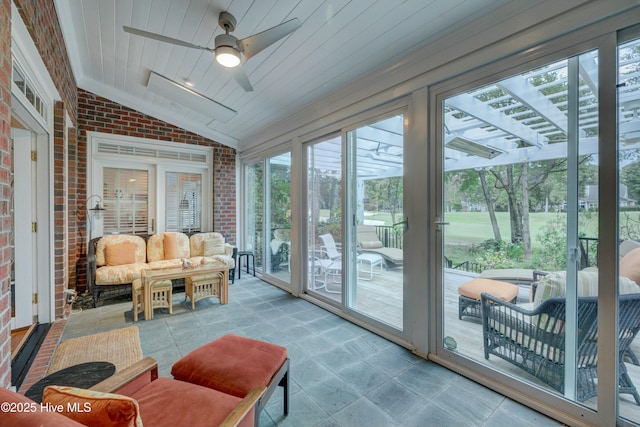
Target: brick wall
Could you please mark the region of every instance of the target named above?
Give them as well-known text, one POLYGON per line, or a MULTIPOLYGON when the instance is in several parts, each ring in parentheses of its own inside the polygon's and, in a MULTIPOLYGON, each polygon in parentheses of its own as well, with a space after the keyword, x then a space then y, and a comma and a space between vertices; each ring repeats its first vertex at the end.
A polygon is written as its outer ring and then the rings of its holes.
POLYGON ((10 106, 11 98, 10 94, 11 68, 11 0, 0 0, 0 386, 9 387, 11 382, 10 367, 10 355, 11 351, 10 328, 11 311, 10 300, 10 260, 8 244, 8 237, 12 227, 9 209, 11 164, 10 143, 10 106))
POLYGON ((55 319, 63 317, 64 299, 64 290, 69 286, 69 279, 68 240, 66 235, 67 227, 67 188, 66 183, 68 178, 66 173, 67 169, 66 161, 67 155, 66 134, 66 114, 63 102, 57 101, 54 106, 54 136, 53 153, 54 201, 54 250, 53 263, 55 282, 54 296, 55 300, 55 319))
MULTIPOLYGON (((77 196, 75 202, 70 200, 70 206, 74 206, 71 217, 75 218, 75 228, 77 236, 75 247, 73 265, 80 265, 86 250, 83 245, 86 215, 84 203, 86 199, 87 147, 87 132, 91 131, 211 147, 214 151, 214 167, 212 172, 213 186, 213 230, 223 232, 231 243, 235 243, 236 229, 236 175, 235 164, 236 150, 142 113, 126 107, 82 89, 78 90, 77 146, 69 150, 70 159, 69 164, 74 166, 77 174, 77 183, 74 189, 77 196)), ((77 268, 77 283, 86 283, 84 269, 77 268)))

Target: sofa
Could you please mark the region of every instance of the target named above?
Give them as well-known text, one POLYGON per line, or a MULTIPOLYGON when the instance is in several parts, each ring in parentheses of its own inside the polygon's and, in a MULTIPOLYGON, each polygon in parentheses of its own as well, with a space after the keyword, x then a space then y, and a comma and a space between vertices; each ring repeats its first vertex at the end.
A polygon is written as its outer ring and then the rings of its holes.
POLYGON ((256 387, 242 398, 207 387, 170 378, 159 378, 156 360, 147 357, 91 388, 87 389, 59 386, 48 386, 44 391, 42 404, 37 403, 22 395, 0 387, 0 400, 5 406, 0 421, 0 426, 23 427, 41 426, 45 427, 86 426, 152 426, 156 427, 186 425, 237 426, 254 427, 256 406, 267 388, 261 386, 256 387))
MULTIPOLYGON (((185 261, 192 264, 203 264, 218 263, 229 268, 232 281, 235 276, 235 264, 237 249, 225 241, 224 235, 217 232, 194 233, 190 235, 178 232, 167 232, 150 235, 132 235, 122 234, 101 236, 90 241, 88 253, 88 284, 93 296, 93 303, 96 307, 99 299, 131 294, 131 285, 134 280, 140 278, 143 269, 179 267, 185 261)), ((173 284, 184 287, 184 280, 173 284)))

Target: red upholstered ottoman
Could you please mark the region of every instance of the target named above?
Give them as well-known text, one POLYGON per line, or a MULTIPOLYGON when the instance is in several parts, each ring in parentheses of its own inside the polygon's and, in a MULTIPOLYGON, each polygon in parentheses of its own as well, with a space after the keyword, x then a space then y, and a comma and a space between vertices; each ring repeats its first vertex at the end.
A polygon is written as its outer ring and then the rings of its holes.
POLYGON ((243 337, 232 334, 228 334, 192 351, 174 364, 171 373, 174 378, 210 388, 242 398, 252 389, 257 386, 264 386, 268 389, 258 403, 255 415, 255 426, 259 425, 260 414, 276 387, 281 386, 284 390, 284 414, 288 415, 289 397, 289 360, 286 348, 278 345, 250 338, 243 337))

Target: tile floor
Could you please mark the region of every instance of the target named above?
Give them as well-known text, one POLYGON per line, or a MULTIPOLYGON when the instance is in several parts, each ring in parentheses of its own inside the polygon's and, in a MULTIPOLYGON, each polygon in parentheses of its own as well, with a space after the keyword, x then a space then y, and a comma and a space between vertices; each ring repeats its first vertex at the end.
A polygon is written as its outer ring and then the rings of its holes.
MULTIPOLYGON (((151 321, 137 321, 143 353, 156 359, 160 367, 160 376, 170 376, 170 366, 189 351, 217 337, 230 332, 285 345, 290 353, 292 382, 290 415, 283 417, 281 390, 274 394, 261 418, 261 426, 346 426, 350 427, 417 426, 527 426, 560 425, 553 420, 431 362, 425 360, 386 340, 309 303, 251 276, 245 276, 230 286, 229 305, 220 306, 216 298, 197 302, 195 311, 191 311, 189 303, 184 303, 184 294, 174 294, 173 315, 159 308, 151 321)), ((66 324, 63 339, 129 326, 133 323, 130 302, 118 302, 72 314, 66 324)))

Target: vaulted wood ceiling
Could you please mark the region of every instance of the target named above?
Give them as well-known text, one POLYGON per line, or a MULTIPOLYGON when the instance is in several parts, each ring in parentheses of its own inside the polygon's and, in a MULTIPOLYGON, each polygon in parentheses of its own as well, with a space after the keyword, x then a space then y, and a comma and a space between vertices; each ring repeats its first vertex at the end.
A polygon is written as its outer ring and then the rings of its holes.
MULTIPOLYGON (((381 68, 389 66, 432 42, 488 13, 496 13, 509 2, 502 0, 409 0, 398 2, 385 1, 311 0, 55 0, 76 79, 79 87, 233 147, 246 138, 381 68), (234 35, 241 39, 293 18, 299 18, 303 25, 293 33, 248 60, 243 66, 254 88, 254 92, 245 92, 215 60, 210 52, 144 38, 123 31, 123 26, 129 26, 202 46, 213 47, 215 36, 225 32, 218 24, 218 14, 226 10, 238 19, 234 35), (224 123, 214 118, 211 109, 186 104, 157 89, 152 90, 147 86, 152 72, 184 86, 188 79, 196 92, 237 112, 234 117, 224 123)), ((522 11, 528 7, 528 2, 522 2, 522 11)))

